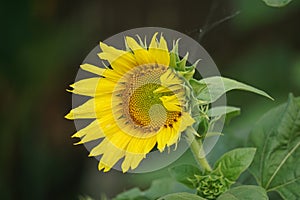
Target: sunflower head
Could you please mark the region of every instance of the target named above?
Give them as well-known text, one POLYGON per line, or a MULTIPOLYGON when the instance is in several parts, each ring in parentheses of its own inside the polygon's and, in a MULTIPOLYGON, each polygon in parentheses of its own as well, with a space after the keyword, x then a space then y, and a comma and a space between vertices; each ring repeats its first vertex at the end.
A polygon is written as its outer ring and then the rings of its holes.
POLYGON ((189 85, 188 81, 193 75, 195 67, 186 67, 187 56, 182 59, 180 59, 176 51, 178 47, 178 42, 174 43, 173 50, 169 51, 167 43, 162 34, 158 40, 156 32, 153 36, 149 45, 140 41, 139 43, 131 37, 126 37, 125 42, 126 50, 120 50, 106 44, 100 42, 100 47, 102 51, 98 55, 100 59, 109 62, 108 68, 101 68, 87 63, 82 65, 81 68, 99 76, 78 81, 71 85, 73 89, 68 91, 73 92, 71 93, 92 97, 80 106, 73 109, 66 115, 66 119, 94 119, 90 124, 73 135, 73 137, 81 138, 77 144, 86 143, 95 140, 101 139, 101 142, 91 150, 90 156, 97 156, 102 155, 98 165, 99 170, 109 171, 119 160, 123 159, 121 167, 124 173, 130 169, 135 169, 146 155, 156 146, 158 150, 162 152, 165 148, 177 143, 181 136, 181 133, 188 129, 193 129, 192 125, 195 121, 192 113, 193 107, 191 102, 194 98, 189 85))

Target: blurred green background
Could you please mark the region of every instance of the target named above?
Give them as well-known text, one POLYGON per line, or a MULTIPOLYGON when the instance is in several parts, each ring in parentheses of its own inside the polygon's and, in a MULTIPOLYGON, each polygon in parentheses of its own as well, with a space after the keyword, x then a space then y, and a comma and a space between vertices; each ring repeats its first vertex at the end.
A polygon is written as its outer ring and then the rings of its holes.
MULTIPOLYGON (((16 1, 1 1, 0 8, 1 23, 0 82, 1 90, 0 109, 1 113, 0 140, 0 189, 1 199, 78 199, 78 195, 89 195, 98 200, 103 192, 110 198, 121 192, 134 186, 147 188, 153 179, 168 175, 166 169, 147 174, 124 174, 114 170, 105 174, 97 171, 97 160, 87 157, 88 153, 83 146, 73 146, 74 141, 69 137, 76 131, 73 122, 65 120, 64 115, 71 109, 71 95, 64 90, 74 81, 79 66, 87 54, 101 41, 119 32, 133 28, 151 26, 170 28, 184 33, 196 39, 199 38, 199 29, 236 12, 241 12, 231 20, 221 24, 206 34, 200 42, 217 64, 222 75, 250 84, 266 91, 277 100, 273 102, 252 94, 241 92, 233 92, 228 95, 228 103, 242 108, 242 114, 223 130, 225 134, 219 141, 209 158, 211 162, 224 152, 235 147, 245 145, 249 131, 261 115, 269 109, 285 101, 289 92, 293 92, 295 96, 300 95, 300 2, 295 0, 283 8, 274 8, 266 6, 261 0, 216 0, 214 10, 210 11, 212 1, 204 0, 124 1, 77 1, 39 0, 23 1, 16 1), (212 18, 207 20, 209 12, 212 18)), ((178 162, 193 162, 188 151, 178 162)))

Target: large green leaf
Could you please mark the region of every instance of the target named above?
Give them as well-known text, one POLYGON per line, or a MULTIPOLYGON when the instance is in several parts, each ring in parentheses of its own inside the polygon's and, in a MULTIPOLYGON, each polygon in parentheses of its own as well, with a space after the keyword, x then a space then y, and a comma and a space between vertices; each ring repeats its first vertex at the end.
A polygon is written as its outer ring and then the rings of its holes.
POLYGON ((268 191, 276 191, 285 199, 291 200, 294 199, 300 199, 300 147, 300 99, 296 99, 291 95, 290 95, 287 103, 273 109, 266 113, 258 122, 255 126, 250 135, 250 140, 253 146, 257 147, 257 152, 253 164, 250 169, 251 173, 255 176, 258 183, 268 191))
POLYGON ((178 192, 190 192, 194 191, 187 188, 183 185, 174 181, 173 179, 167 178, 161 178, 163 179, 155 180, 153 181, 149 189, 144 191, 142 191, 138 188, 134 188, 118 195, 113 199, 116 200, 149 200, 156 199, 162 196, 173 193, 178 192))
POLYGON ((245 186, 241 186, 233 188, 227 191, 218 197, 217 200, 268 200, 268 197, 266 193, 265 189, 259 186, 247 185, 243 185, 245 186))
POLYGON ((255 153, 256 149, 254 148, 238 148, 224 154, 215 164, 214 170, 215 169, 219 169, 226 178, 231 181, 234 182, 237 180, 241 173, 245 171, 250 165, 253 160, 255 153))
POLYGON ((158 199, 159 200, 206 200, 206 199, 199 196, 195 194, 188 193, 182 192, 184 193, 176 193, 167 195, 158 199))
POLYGON ((196 167, 191 165, 178 165, 180 166, 175 166, 169 169, 171 176, 177 180, 177 181, 182 183, 191 188, 195 188, 190 180, 190 179, 194 179, 196 177, 193 175, 197 174, 201 174, 200 170, 196 167))
POLYGON ((291 2, 293 0, 263 0, 268 6, 277 7, 281 7, 285 6, 291 2))
POLYGON ((218 76, 213 76, 215 77, 211 77, 203 79, 197 82, 193 82, 195 88, 197 83, 201 89, 196 97, 200 100, 209 103, 213 102, 220 98, 223 94, 232 90, 243 90, 255 93, 264 96, 273 100, 273 98, 263 91, 255 88, 246 84, 227 78, 218 76), (203 88, 203 86, 205 83, 207 87, 203 88))

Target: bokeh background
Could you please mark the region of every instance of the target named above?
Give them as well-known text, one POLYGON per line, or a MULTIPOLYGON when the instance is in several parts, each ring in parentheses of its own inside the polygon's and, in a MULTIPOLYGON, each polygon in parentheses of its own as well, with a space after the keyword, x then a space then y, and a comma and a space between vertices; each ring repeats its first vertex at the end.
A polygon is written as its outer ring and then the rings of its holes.
MULTIPOLYGON (((85 57, 99 42, 119 32, 133 28, 151 26, 170 28, 184 33, 199 41, 215 61, 222 75, 253 85, 266 91, 276 99, 274 102, 253 94, 242 92, 232 92, 227 96, 229 105, 242 107, 242 114, 223 130, 225 134, 219 141, 213 152, 209 156, 211 163, 223 152, 238 146, 245 146, 247 139, 247 135, 260 116, 269 109, 285 101, 289 92, 300 95, 300 2, 295 0, 283 8, 274 8, 266 6, 261 0, 204 0, 124 1, 93 0, 89 1, 43 0, 19 0, 15 1, 1 1, 0 6, 1 25, 0 38, 0 86, 1 90, 0 107, 1 116, 0 137, 0 199, 78 199, 78 195, 88 195, 98 200, 103 193, 110 198, 123 191, 135 186, 145 189, 149 186, 152 180, 165 176, 169 176, 166 169, 146 174, 124 174, 114 170, 105 174, 97 171, 97 160, 87 157, 88 153, 83 146, 73 146, 74 140, 69 137, 76 131, 73 122, 64 119, 64 115, 71 109, 71 94, 64 91, 75 78, 79 66, 85 57), (241 12, 232 19, 220 24, 202 36, 199 32, 200 29, 210 27, 215 22, 237 12, 241 12)), ((188 151, 178 162, 193 162, 188 151)))

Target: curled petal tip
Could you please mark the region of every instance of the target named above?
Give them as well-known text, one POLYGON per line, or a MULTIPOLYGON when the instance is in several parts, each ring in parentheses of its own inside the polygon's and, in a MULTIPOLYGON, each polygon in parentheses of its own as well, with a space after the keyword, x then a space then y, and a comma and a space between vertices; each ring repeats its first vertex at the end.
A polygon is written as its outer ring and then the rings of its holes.
POLYGON ((68 114, 64 116, 65 118, 70 120, 74 119, 74 116, 72 112, 69 112, 68 114))

